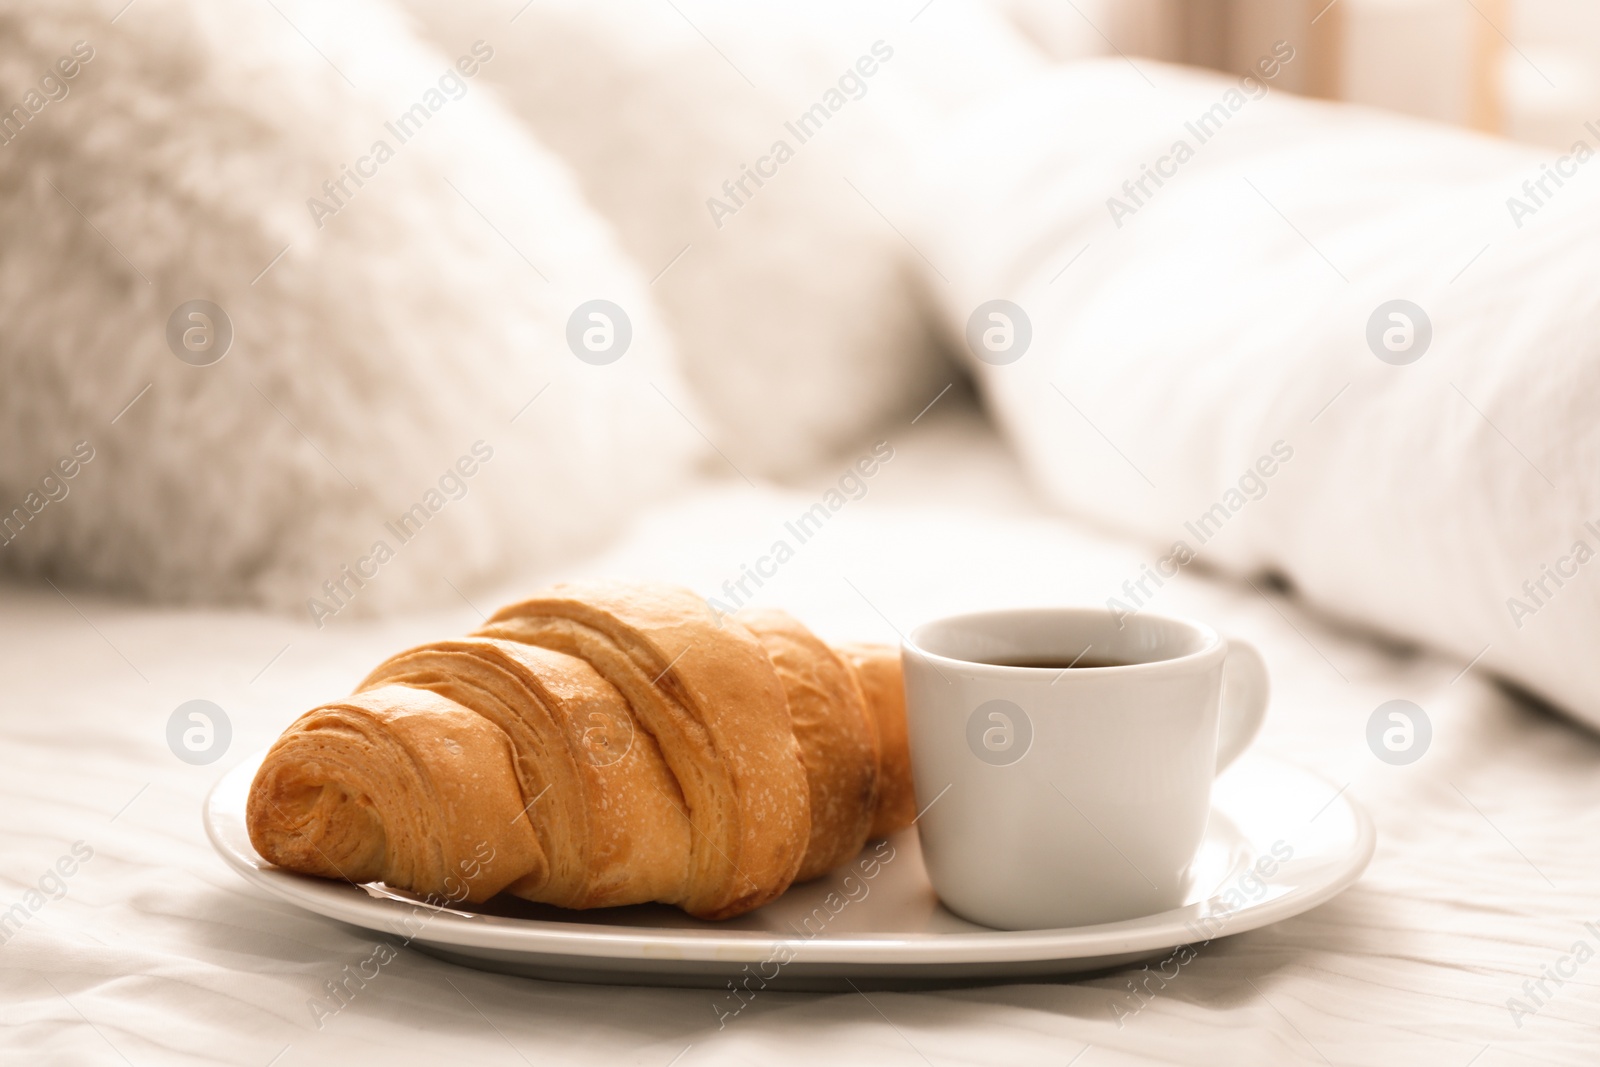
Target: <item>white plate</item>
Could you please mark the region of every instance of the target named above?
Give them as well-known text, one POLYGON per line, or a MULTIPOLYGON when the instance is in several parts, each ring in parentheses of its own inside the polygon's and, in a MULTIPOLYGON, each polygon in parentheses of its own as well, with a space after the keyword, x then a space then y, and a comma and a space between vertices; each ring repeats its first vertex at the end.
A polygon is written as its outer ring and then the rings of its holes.
POLYGON ((1265 757, 1246 755, 1217 781, 1209 830, 1195 864, 1193 886, 1186 906, 1137 919, 1085 927, 1015 932, 993 930, 960 919, 939 905, 924 870, 914 829, 868 847, 857 861, 822 879, 796 887, 757 911, 721 924, 695 920, 670 907, 654 905, 577 912, 501 897, 474 909, 435 907, 381 884, 359 886, 290 873, 266 863, 250 845, 243 813, 260 754, 227 773, 209 795, 203 819, 214 848, 244 879, 308 911, 380 933, 396 948, 407 944, 463 965, 548 979, 726 988, 731 979, 749 988, 813 989, 857 985, 893 986, 1002 980, 1100 970, 1295 916, 1328 900, 1357 880, 1375 851, 1375 830, 1366 812, 1328 782, 1302 769, 1265 757))

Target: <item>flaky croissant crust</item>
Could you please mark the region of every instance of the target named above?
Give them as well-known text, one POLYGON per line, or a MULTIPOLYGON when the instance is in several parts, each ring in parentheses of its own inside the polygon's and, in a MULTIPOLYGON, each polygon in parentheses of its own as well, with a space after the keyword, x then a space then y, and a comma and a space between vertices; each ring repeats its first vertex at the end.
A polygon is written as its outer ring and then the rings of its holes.
POLYGON ((562 907, 587 909, 660 900, 711 920, 741 914, 853 857, 867 840, 909 825, 912 815, 898 655, 886 646, 828 647, 794 619, 774 610, 720 618, 691 592, 670 586, 593 582, 563 585, 499 611, 474 635, 409 649, 378 666, 350 698, 312 710, 291 725, 267 754, 251 788, 246 817, 252 842, 264 859, 295 871, 356 882, 378 881, 426 895, 479 903, 502 891, 562 907))

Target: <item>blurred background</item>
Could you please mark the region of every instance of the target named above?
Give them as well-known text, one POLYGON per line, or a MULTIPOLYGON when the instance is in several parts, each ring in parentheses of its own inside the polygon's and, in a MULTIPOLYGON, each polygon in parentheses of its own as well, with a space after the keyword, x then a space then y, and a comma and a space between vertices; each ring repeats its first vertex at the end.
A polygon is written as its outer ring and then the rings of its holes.
POLYGON ((1306 62, 1286 71, 1280 86, 1309 95, 1381 107, 1554 147, 1567 147, 1600 112, 1600 10, 1592 0, 1103 0, 1097 5, 1013 3, 1013 15, 1064 54, 1093 48, 1098 36, 1104 49, 1241 73, 1278 38, 1303 43, 1306 62))

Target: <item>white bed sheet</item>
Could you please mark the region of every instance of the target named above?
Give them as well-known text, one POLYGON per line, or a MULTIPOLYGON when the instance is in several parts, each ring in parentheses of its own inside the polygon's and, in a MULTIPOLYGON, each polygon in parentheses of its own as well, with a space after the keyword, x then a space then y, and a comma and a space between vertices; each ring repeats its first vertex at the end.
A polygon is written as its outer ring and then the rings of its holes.
MULTIPOLYGON (((1241 586, 1187 574, 1162 590, 1159 609, 1200 614, 1259 644, 1272 667, 1277 692, 1259 747, 1317 769, 1372 810, 1381 840, 1366 878, 1334 902, 1277 926, 1212 943, 1138 1014, 1117 1024, 1111 1005, 1129 1006, 1126 973, 1081 980, 928 992, 832 995, 765 993, 719 1031, 711 991, 563 985, 478 973, 406 950, 319 1032, 307 1006, 328 979, 371 954, 374 936, 295 911, 248 888, 211 853, 198 820, 203 794, 227 767, 267 744, 299 711, 348 688, 381 656, 408 642, 461 631, 476 621, 476 609, 372 623, 340 619, 320 633, 293 620, 247 614, 154 610, 44 589, 0 588, 0 910, 11 905, 77 840, 94 855, 0 952, 0 1063, 290 1065, 331 1062, 535 1064, 1042 1063, 1321 1064, 1594 1062, 1600 962, 1590 962, 1517 1027, 1506 1002, 1583 940, 1600 949, 1600 873, 1591 844, 1600 834, 1600 741, 1564 720, 1514 701, 1464 664, 1374 643, 1241 586), (1435 728, 1431 750, 1409 768, 1384 765, 1364 745, 1365 722, 1376 705, 1399 696, 1423 705, 1435 728), (166 749, 165 720, 179 703, 200 696, 220 703, 233 721, 233 746, 218 764, 191 768, 166 749)), ((922 616, 981 605, 1104 600, 1145 561, 1140 550, 1037 511, 1015 465, 981 419, 951 395, 913 427, 889 434, 896 456, 760 591, 831 637, 891 639, 922 616)), ((784 492, 722 482, 657 512, 580 571, 675 579, 710 593, 756 559, 832 478, 784 492)))

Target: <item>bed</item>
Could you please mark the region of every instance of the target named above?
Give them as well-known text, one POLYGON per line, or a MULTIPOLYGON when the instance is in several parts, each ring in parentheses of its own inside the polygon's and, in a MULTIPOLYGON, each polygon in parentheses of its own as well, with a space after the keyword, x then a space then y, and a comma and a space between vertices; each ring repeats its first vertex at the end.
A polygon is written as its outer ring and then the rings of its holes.
MULTIPOLYGON (((466 970, 404 948, 344 1011, 317 1027, 307 1005, 342 968, 372 954, 375 935, 299 912, 250 889, 213 855, 198 818, 205 793, 227 768, 264 747, 301 710, 351 687, 371 664, 402 644, 466 629, 494 605, 479 596, 441 613, 313 625, 281 615, 149 608, 36 586, 7 586, 0 598, 0 778, 8 817, 0 823, 0 915, 19 902, 26 914, 0 931, 0 1061, 33 1064, 559 1063, 667 1065, 828 1062, 906 1063, 1471 1064, 1592 1063, 1600 974, 1600 871, 1583 843, 1600 832, 1600 741, 1580 726, 1498 684, 1478 667, 1320 618, 1277 590, 1189 568, 1162 589, 1158 610, 1202 615, 1259 645, 1272 668, 1275 693, 1258 749, 1311 768, 1371 811, 1380 832, 1377 856, 1360 883, 1330 903, 1272 927, 1216 941, 1131 1015, 1129 970, 1071 980, 915 992, 767 993, 719 1029, 713 991, 548 983, 466 970), (1416 702, 1433 725, 1429 750, 1410 766, 1380 762, 1365 740, 1370 713, 1391 698, 1416 702), (173 708, 195 698, 224 708, 233 733, 221 760, 196 767, 175 758, 164 733, 173 708)), ((1104 603, 1147 559, 1147 547, 1050 513, 1035 497, 1011 452, 961 386, 911 423, 884 430, 894 457, 759 589, 747 582, 752 601, 784 605, 826 637, 888 640, 931 614, 999 604, 1104 603)), ((782 490, 719 477, 652 511, 572 573, 669 578, 716 597, 843 473, 843 465, 782 490)))

